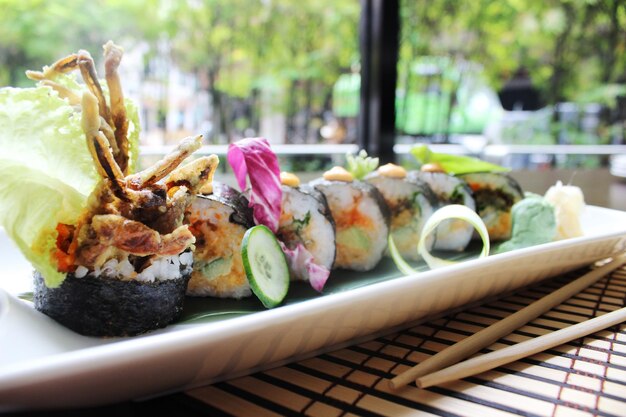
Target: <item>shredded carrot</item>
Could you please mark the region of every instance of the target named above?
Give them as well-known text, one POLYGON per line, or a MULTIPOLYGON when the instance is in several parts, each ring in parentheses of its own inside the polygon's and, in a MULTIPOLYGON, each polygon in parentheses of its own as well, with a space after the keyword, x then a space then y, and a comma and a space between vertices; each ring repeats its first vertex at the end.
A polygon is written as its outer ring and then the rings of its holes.
POLYGON ((54 255, 57 262, 57 267, 60 272, 72 272, 77 268, 74 264, 77 243, 77 239, 74 239, 75 226, 59 223, 56 228, 57 233, 56 246, 57 248, 54 255))
POLYGON ((189 223, 188 227, 190 231, 195 237, 199 237, 201 234, 201 222, 197 221, 195 221, 189 223))

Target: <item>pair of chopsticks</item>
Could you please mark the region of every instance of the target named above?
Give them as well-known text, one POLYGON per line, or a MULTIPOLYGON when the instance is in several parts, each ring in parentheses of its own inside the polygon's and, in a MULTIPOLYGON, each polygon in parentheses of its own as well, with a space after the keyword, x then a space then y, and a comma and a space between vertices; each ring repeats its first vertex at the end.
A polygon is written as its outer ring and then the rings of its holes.
POLYGON ((626 254, 621 254, 610 261, 511 315, 436 354, 405 372, 388 381, 391 389, 397 389, 415 381, 418 388, 424 388, 445 383, 477 374, 534 354, 626 321, 626 307, 536 338, 532 339, 461 362, 459 362, 493 343, 572 297, 596 282, 609 273, 626 263, 626 254))

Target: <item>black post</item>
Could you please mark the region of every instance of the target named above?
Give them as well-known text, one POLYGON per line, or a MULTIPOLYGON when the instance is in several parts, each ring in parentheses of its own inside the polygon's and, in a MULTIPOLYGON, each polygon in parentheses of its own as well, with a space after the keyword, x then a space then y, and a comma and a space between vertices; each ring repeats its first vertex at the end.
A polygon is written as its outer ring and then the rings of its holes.
POLYGON ((358 125, 358 143, 360 148, 364 149, 371 155, 380 157, 382 163, 393 162, 395 158, 393 147, 395 140, 395 94, 397 79, 397 66, 399 43, 399 0, 361 0, 362 9, 360 27, 361 76, 360 109, 358 125))

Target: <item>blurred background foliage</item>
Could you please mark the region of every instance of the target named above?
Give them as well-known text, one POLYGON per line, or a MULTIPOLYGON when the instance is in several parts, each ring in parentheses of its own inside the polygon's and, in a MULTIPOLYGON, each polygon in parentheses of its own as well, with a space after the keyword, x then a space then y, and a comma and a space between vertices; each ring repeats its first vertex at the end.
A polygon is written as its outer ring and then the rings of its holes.
POLYGON ((534 82, 539 87, 546 102, 553 103, 567 100, 586 99, 586 94, 599 86, 626 81, 626 2, 622 0, 483 0, 467 1, 440 0, 428 2, 402 2, 403 39, 400 60, 407 63, 413 57, 423 55, 445 55, 460 56, 482 64, 491 85, 497 89, 521 66, 528 68, 534 82))
MULTIPOLYGON (((342 75, 358 72, 360 3, 356 0, 318 0, 314 1, 278 0, 68 0, 61 2, 37 0, 0 0, 0 86, 23 86, 32 84, 23 76, 26 69, 37 69, 73 51, 87 48, 98 61, 101 45, 111 38, 129 50, 140 49, 143 62, 143 79, 159 78, 159 71, 149 71, 154 62, 163 61, 159 83, 169 83, 166 74, 174 67, 191 77, 193 90, 207 95, 206 106, 211 109, 208 122, 196 115, 190 129, 206 127, 210 141, 221 144, 247 134, 263 133, 263 118, 286 125, 278 133, 281 142, 314 143, 325 140, 344 141, 351 124, 333 125, 333 86, 342 75), (268 113, 280 115, 278 119, 269 119, 268 113)), ((475 63, 487 88, 497 92, 519 67, 527 69, 545 104, 554 105, 560 102, 595 103, 615 109, 617 97, 626 95, 626 0, 445 0, 419 1, 404 0, 400 2, 401 23, 398 86, 399 130, 409 129, 403 118, 407 109, 420 108, 420 98, 410 97, 412 71, 423 57, 444 57, 455 62, 475 63), (410 108, 410 99, 418 103, 410 108)), ((160 102, 172 95, 164 90, 154 108, 155 129, 182 129, 183 112, 160 102)), ((441 111, 449 113, 464 91, 458 88, 460 72, 448 71, 441 84, 449 91, 441 111)), ((485 127, 482 122, 470 129, 476 131, 485 127)), ((425 129, 413 122, 413 130, 425 129)))

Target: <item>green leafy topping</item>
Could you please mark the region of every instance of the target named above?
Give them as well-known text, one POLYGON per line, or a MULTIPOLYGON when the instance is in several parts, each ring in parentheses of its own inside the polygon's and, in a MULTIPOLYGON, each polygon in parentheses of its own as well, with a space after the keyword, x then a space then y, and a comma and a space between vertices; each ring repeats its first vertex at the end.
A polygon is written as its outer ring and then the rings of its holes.
POLYGON ((455 155, 439 153, 434 152, 424 145, 415 145, 409 151, 415 158, 420 165, 431 163, 435 163, 441 166, 441 168, 451 175, 459 175, 480 172, 495 172, 510 171, 507 168, 494 164, 483 161, 477 158, 461 155, 455 155))
POLYGON ((361 150, 356 156, 351 154, 346 154, 347 166, 347 171, 351 173, 355 179, 360 180, 364 178, 368 174, 372 172, 378 168, 379 162, 379 158, 373 158, 368 156, 366 150, 361 150))
POLYGON ((299 236, 302 231, 302 229, 309 225, 311 217, 311 212, 309 211, 308 210, 303 219, 295 219, 294 217, 293 223, 295 226, 295 231, 298 236, 299 236))
POLYGON ((447 200, 446 203, 449 204, 458 204, 463 205, 464 203, 465 198, 464 189, 464 185, 462 184, 458 184, 453 190, 451 194, 449 195, 447 200))

